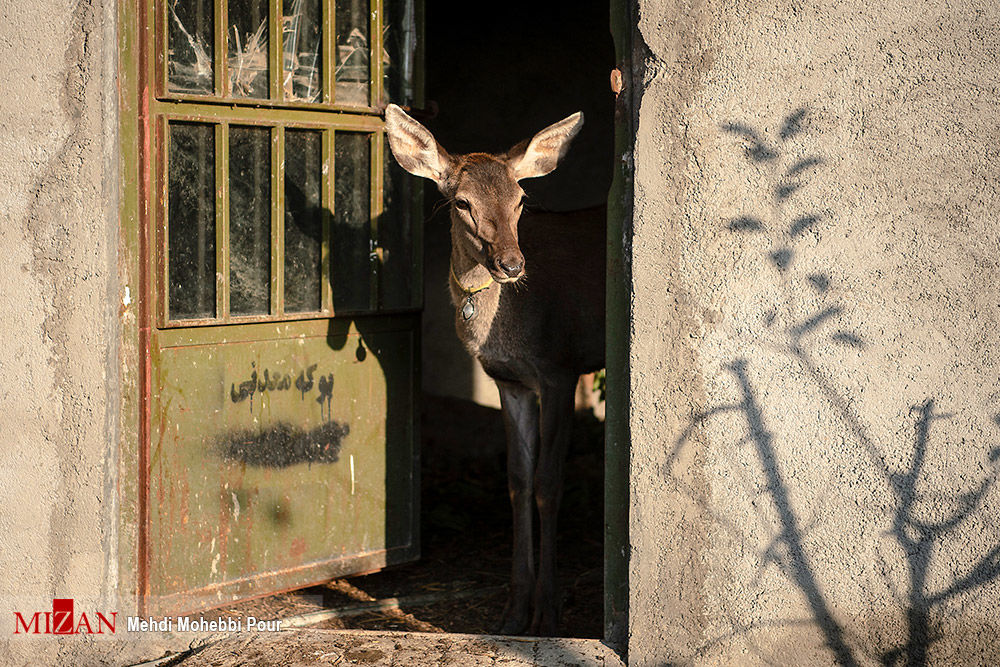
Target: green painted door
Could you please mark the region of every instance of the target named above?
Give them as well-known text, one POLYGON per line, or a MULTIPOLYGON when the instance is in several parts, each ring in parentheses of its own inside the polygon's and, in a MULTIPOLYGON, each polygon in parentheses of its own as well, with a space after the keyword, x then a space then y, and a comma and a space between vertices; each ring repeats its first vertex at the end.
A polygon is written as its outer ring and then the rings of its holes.
POLYGON ((415 558, 418 554, 416 413, 420 290, 420 227, 412 223, 417 204, 405 178, 389 160, 380 112, 387 101, 413 102, 417 20, 413 1, 372 0, 149 0, 143 8, 145 78, 154 92, 143 123, 149 142, 146 249, 148 318, 145 446, 140 464, 144 499, 140 537, 140 583, 146 613, 178 613, 292 588, 415 558))

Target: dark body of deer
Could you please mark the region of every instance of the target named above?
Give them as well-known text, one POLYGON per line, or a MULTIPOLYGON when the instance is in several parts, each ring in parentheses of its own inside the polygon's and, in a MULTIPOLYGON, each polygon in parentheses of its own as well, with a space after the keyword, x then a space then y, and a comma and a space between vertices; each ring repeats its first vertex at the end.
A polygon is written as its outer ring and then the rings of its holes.
POLYGON ((510 594, 499 629, 503 633, 553 634, 557 629, 559 605, 556 582, 557 521, 579 375, 604 367, 605 207, 562 213, 523 213, 524 193, 517 181, 550 173, 556 166, 584 120, 579 113, 553 125, 504 154, 449 155, 425 128, 391 104, 386 113, 388 137, 398 163, 412 173, 434 180, 450 202, 452 244, 450 285, 458 337, 498 385, 507 436, 507 467, 514 533, 510 594), (534 551, 533 526, 536 510, 540 522, 537 568, 534 551))

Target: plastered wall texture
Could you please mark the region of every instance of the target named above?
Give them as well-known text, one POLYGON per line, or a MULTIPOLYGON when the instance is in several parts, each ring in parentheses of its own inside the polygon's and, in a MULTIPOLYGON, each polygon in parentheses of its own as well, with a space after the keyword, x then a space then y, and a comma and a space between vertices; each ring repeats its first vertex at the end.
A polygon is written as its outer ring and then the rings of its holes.
POLYGON ((2 664, 68 664, 74 655, 103 653, 106 649, 85 638, 29 640, 13 636, 13 611, 31 613, 52 608, 52 597, 74 597, 79 610, 116 609, 116 425, 118 417, 117 306, 120 301, 117 273, 118 201, 116 186, 117 152, 115 4, 98 0, 39 0, 30 2, 5 2, 0 10, 0 69, 4 72, 0 109, 0 156, 0 200, 5 222, 0 229, 5 268, 0 272, 0 321, 3 331, 0 359, 0 430, 5 435, 0 457, 0 638, 5 642, 2 664))
POLYGON ((636 49, 644 64, 636 71, 635 213, 632 248, 630 664, 1000 664, 1000 223, 1000 69, 1000 11, 990 2, 641 2, 636 49))

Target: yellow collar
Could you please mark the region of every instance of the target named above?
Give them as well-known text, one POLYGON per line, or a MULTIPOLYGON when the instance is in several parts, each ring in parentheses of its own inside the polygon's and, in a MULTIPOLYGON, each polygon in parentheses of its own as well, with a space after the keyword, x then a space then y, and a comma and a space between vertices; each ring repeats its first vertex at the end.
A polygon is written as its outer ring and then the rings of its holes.
POLYGON ((465 288, 455 273, 453 265, 450 264, 450 270, 452 279, 453 279, 458 287, 464 292, 470 296, 482 291, 491 286, 494 281, 491 275, 488 281, 478 288, 470 289, 465 288))

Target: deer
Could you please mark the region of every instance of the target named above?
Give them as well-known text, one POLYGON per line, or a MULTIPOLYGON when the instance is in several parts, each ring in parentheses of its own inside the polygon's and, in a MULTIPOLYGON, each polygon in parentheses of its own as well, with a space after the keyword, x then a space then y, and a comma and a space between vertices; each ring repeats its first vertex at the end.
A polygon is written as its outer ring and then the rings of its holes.
POLYGON ((385 128, 395 161, 407 172, 433 181, 449 204, 451 231, 449 286, 458 338, 498 386, 507 443, 507 481, 514 522, 510 585, 498 632, 504 634, 552 635, 557 631, 559 610, 556 569, 557 518, 575 407, 575 392, 580 376, 605 367, 605 243, 606 205, 567 213, 525 212, 526 195, 518 181, 550 174, 564 157, 584 122, 582 111, 572 114, 503 153, 449 154, 425 127, 391 103, 385 110, 385 128), (539 522, 538 568, 534 567, 533 522, 536 508, 539 522))

